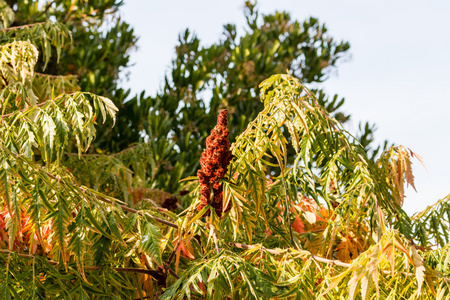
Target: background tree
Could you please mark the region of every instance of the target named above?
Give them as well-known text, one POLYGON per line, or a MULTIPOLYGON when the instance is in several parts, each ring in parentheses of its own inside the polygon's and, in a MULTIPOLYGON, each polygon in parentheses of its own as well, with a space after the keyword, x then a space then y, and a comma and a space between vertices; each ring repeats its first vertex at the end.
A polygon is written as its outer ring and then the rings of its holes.
MULTIPOLYGON (((159 126, 165 122, 151 121, 145 133, 152 139, 172 139, 178 152, 175 160, 167 163, 177 179, 181 167, 184 175, 192 175, 199 167, 197 160, 210 130, 210 126, 215 120, 218 110, 225 108, 230 112, 229 128, 231 141, 246 128, 249 122, 254 119, 263 106, 259 99, 260 95, 258 84, 270 75, 288 72, 306 83, 317 85, 325 81, 341 60, 347 56, 350 47, 348 42, 338 41, 328 34, 327 27, 314 18, 301 22, 292 19, 287 12, 278 12, 261 16, 255 4, 247 0, 245 8, 246 26, 244 33, 238 33, 235 25, 229 24, 225 25, 222 37, 219 41, 209 46, 202 45, 201 40, 187 29, 179 38, 179 42, 176 48, 176 56, 166 77, 163 89, 155 98, 149 98, 149 119, 170 120, 163 131, 159 126), (183 162, 182 167, 176 162, 183 162)), ((350 119, 350 115, 346 114, 341 110, 345 100, 337 95, 330 97, 325 94, 323 90, 313 90, 319 101, 335 118, 344 123, 350 119)), ((376 156, 380 149, 372 146, 374 126, 366 123, 358 134, 361 143, 371 155, 376 156)), ((291 148, 288 152, 292 158, 295 153, 291 148)))
MULTIPOLYGON (((186 30, 185 34, 180 36, 172 66, 165 81, 164 88, 154 97, 146 97, 144 93, 131 97, 130 92, 120 88, 119 74, 129 66, 129 54, 136 42, 136 37, 128 24, 120 19, 119 8, 122 1, 47 1, 38 6, 38 1, 9 1, 15 15, 14 26, 55 20, 67 26, 73 37, 73 42, 63 46, 59 60, 51 56, 47 64, 41 60, 36 67, 39 73, 76 75, 81 90, 87 90, 110 98, 119 109, 115 127, 111 127, 111 121, 107 121, 107 126, 98 126, 95 140, 88 151, 94 156, 84 156, 84 163, 69 161, 69 165, 81 171, 94 165, 116 169, 109 180, 99 182, 97 176, 79 178, 84 184, 117 192, 116 196, 128 197, 129 189, 138 189, 136 198, 149 189, 160 189, 175 195, 182 190, 178 180, 196 173, 199 166, 198 160, 207 135, 219 109, 226 108, 230 111, 230 121, 231 142, 262 109, 257 86, 265 77, 288 71, 306 83, 320 83, 327 79, 329 74, 348 53, 349 46, 348 42, 336 41, 327 33, 327 28, 316 19, 310 18, 302 23, 291 19, 288 13, 281 12, 260 16, 255 4, 246 1, 245 16, 247 20, 247 27, 241 35, 232 24, 225 25, 223 37, 217 42, 209 46, 202 45, 200 39, 186 30), (123 150, 120 155, 114 155, 113 165, 109 156, 97 156, 101 154, 109 155, 123 150), (149 141, 137 147, 137 142, 149 141), (132 172, 141 176, 130 177, 132 172)), ((343 123, 351 117, 341 110, 344 100, 336 96, 328 97, 322 90, 315 90, 319 103, 343 123)), ((359 135, 361 143, 371 152, 372 127, 367 123, 359 135)), ((293 156, 294 152, 291 148, 289 153, 293 156)))
POLYGON ((138 107, 138 97, 130 97, 130 91, 120 88, 120 72, 124 71, 129 65, 130 52, 135 46, 137 40, 131 27, 121 19, 118 11, 122 1, 113 0, 87 1, 68 1, 64 0, 48 1, 39 1, 12 0, 7 2, 16 16, 11 26, 19 26, 43 22, 58 22, 65 25, 72 34, 72 42, 62 46, 60 57, 50 55, 47 61, 40 60, 36 67, 37 72, 56 75, 72 75, 76 77, 81 90, 88 90, 92 92, 112 99, 121 112, 117 117, 116 126, 112 127, 112 121, 106 121, 108 126, 98 126, 97 131, 97 137, 89 152, 96 153, 120 151, 139 141, 146 114, 140 111, 138 107))

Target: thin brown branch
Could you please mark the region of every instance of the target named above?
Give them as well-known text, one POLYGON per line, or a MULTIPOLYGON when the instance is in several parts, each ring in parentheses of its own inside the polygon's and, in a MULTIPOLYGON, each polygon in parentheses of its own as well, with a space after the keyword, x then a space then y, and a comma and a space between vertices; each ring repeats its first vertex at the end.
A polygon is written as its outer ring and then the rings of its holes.
MULTIPOLYGON (((178 229, 177 225, 173 223, 146 213, 137 210, 126 206, 122 204, 118 205, 125 211, 131 212, 134 213, 138 213, 142 215, 146 215, 152 218, 156 221, 162 224, 164 224, 174 228, 178 229)), ((114 201, 110 200, 99 195, 94 194, 97 199, 107 203, 114 204, 121 201, 117 200, 119 199, 111 198, 115 200, 114 201)), ((10 155, 12 155, 18 159, 23 160, 25 159, 16 153, 9 151, 9 149, 5 148, 2 145, 2 148, 6 150, 10 155)), ((46 171, 41 169, 41 171, 51 178, 58 181, 61 181, 61 178, 59 178, 50 173, 46 172, 46 171)), ((76 188, 78 188, 81 192, 86 193, 84 192, 89 192, 89 190, 85 188, 74 183, 71 184, 76 188)), ((32 166, 36 169, 40 169, 40 167, 38 166, 32 166)), ((26 161, 24 161, 28 163, 30 162, 26 161)))
MULTIPOLYGON (((156 270, 137 268, 110 267, 111 269, 119 272, 126 272, 146 274, 151 276, 156 279, 160 276, 160 272, 156 270)), ((41 256, 21 253, 4 249, 0 249, 0 253, 7 254, 15 254, 20 257, 32 259, 36 257, 46 258, 41 256)), ((106 267, 100 266, 85 266, 84 269, 93 271, 97 270, 101 270, 106 267)), ((171 275, 178 279, 179 277, 169 266, 165 266, 171 275)), ((52 265, 58 265, 59 262, 52 260, 47 260, 46 262, 52 265)))
POLYGON ((21 29, 35 26, 36 25, 47 23, 47 22, 43 21, 45 22, 41 22, 30 24, 18 26, 8 28, 0 29, 0 32, 3 32, 13 30, 21 29))
POLYGON ((178 249, 180 245, 180 243, 177 243, 168 259, 166 264, 169 265, 170 265, 170 264, 172 260, 175 256, 176 252, 178 249))
MULTIPOLYGON (((99 154, 93 153, 85 154, 81 154, 81 156, 88 157, 113 157, 118 156, 124 153, 134 150, 137 146, 138 145, 134 145, 119 152, 107 155, 105 154, 99 154)), ((67 155, 74 156, 79 156, 79 154, 77 153, 67 153, 67 155)))
MULTIPOLYGON (((159 276, 159 272, 155 270, 138 268, 127 268, 115 267, 110 268, 118 272, 126 272, 137 273, 146 274, 151 276, 154 278, 158 276, 159 276)), ((101 266, 100 266, 85 266, 84 269, 89 270, 100 270, 105 268, 101 266)))
POLYGON ((215 247, 216 253, 219 254, 220 252, 218 245, 217 237, 216 235, 214 226, 211 223, 210 225, 210 229, 212 234, 215 247))
POLYGON ((281 178, 285 195, 285 199, 286 203, 285 202, 286 208, 285 206, 286 216, 287 220, 286 221, 288 225, 290 237, 291 246, 297 249, 297 247, 294 241, 292 228, 291 223, 290 203, 290 198, 287 189, 284 176, 284 166, 283 168, 280 164, 281 173, 282 177, 281 178))
MULTIPOLYGON (((232 242, 228 243, 228 244, 237 248, 246 249, 246 250, 255 249, 257 248, 269 253, 277 255, 279 255, 282 251, 278 250, 266 248, 262 246, 253 245, 249 245, 238 243, 230 243, 232 242)), ((332 264, 348 268, 352 265, 341 261, 337 260, 332 260, 313 255, 310 255, 311 258, 317 261, 328 264, 332 264)))
POLYGON ((58 75, 48 74, 36 72, 33 73, 36 75, 46 77, 54 78, 69 77, 73 77, 77 78, 79 76, 77 75, 72 75, 74 74, 66 75, 58 75))
MULTIPOLYGON (((20 253, 17 252, 4 249, 0 249, 0 253, 9 254, 13 254, 11 253, 18 255, 19 257, 28 258, 32 259, 36 257, 33 255, 28 254, 20 253)), ((60 264, 56 261, 51 260, 47 260, 48 263, 52 265, 57 265, 60 264)))
MULTIPOLYGON (((152 218, 156 221, 163 224, 167 225, 174 228, 178 228, 178 226, 177 225, 173 223, 157 217, 151 215, 147 213, 145 214, 149 216, 152 218)), ((119 205, 123 210, 134 213, 144 214, 144 213, 135 209, 125 206, 126 205, 119 204, 119 205)), ((107 203, 114 204, 114 201, 112 201, 103 197, 96 195, 96 198, 102 201, 107 203)), ((87 190, 79 186, 79 188, 80 190, 85 191, 87 190)))
POLYGON ((422 217, 430 211, 435 209, 435 207, 441 204, 446 201, 449 201, 450 199, 450 195, 447 196, 439 200, 433 204, 428 206, 423 210, 414 214, 411 219, 413 221, 414 221, 421 218, 422 217))
POLYGON ((177 275, 175 271, 172 270, 174 269, 169 268, 171 267, 166 264, 165 266, 168 271, 171 275, 177 279, 181 278, 179 277, 181 276, 177 275))
POLYGON ((38 104, 16 111, 15 112, 3 115, 0 115, 1 118, 4 119, 12 115, 19 113, 21 113, 30 109, 31 108, 39 107, 44 105, 50 101, 52 101, 53 100, 48 100, 43 102, 42 102, 38 104))
POLYGON ((27 107, 9 114, 1 115, 0 116, 3 119, 15 114, 23 112, 30 109, 42 106, 52 101, 56 102, 56 100, 58 100, 65 96, 70 95, 75 95, 76 93, 85 94, 90 94, 92 93, 82 92, 72 92, 74 93, 69 93, 62 96, 59 96, 54 99, 50 99, 42 102, 38 104, 27 107))
MULTIPOLYGON (((248 250, 257 248, 262 250, 263 251, 276 255, 283 253, 283 249, 278 250, 265 248, 266 247, 255 245, 248 245, 239 243, 235 243, 229 242, 228 244, 237 248, 244 249, 248 250)), ((337 260, 333 260, 324 258, 314 255, 310 255, 310 256, 313 260, 327 264, 330 264, 345 267, 345 268, 349 268, 353 265, 337 260)), ((415 274, 414 273, 402 272, 398 272, 406 276, 415 276, 415 274)), ((392 275, 392 272, 387 270, 380 270, 381 273, 389 275, 392 275)), ((449 278, 445 277, 439 277, 448 280, 450 280, 449 278)))
POLYGON ((46 5, 45 10, 44 8, 38 16, 39 17, 40 17, 46 14, 52 5, 55 4, 55 1, 52 1, 50 2, 46 5))

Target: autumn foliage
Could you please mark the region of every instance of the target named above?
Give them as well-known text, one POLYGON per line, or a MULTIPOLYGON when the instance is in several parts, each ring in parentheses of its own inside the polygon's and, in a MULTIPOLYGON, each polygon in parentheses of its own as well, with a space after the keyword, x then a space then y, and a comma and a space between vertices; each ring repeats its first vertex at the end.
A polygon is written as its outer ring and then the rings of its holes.
POLYGON ((36 230, 33 220, 30 219, 30 216, 23 208, 20 212, 20 216, 11 212, 5 207, 3 211, 0 212, 0 249, 12 249, 20 252, 25 251, 31 254, 39 254, 48 256, 50 251, 53 247, 52 238, 53 231, 52 227, 53 221, 50 220, 41 225, 40 229, 36 230), (11 222, 18 224, 18 230, 15 234, 12 229, 11 222))
MULTIPOLYGON (((4 0, 0 0, 0 11, 4 28, 0 30, 4 43, 0 48, 0 73, 9 80, 0 89, 0 294, 1 299, 144 299, 172 300, 197 299, 328 299, 397 299, 420 300, 450 299, 450 195, 414 216, 408 216, 402 208, 406 186, 413 186, 412 157, 420 158, 404 146, 392 147, 372 159, 362 144, 341 126, 337 118, 329 114, 318 98, 291 73, 271 76, 260 84, 261 104, 254 105, 255 90, 249 86, 246 93, 239 87, 211 100, 209 107, 194 97, 186 98, 177 86, 170 97, 158 99, 154 106, 141 110, 150 129, 146 133, 137 125, 135 133, 146 137, 142 142, 119 152, 106 153, 91 144, 99 133, 96 126, 110 118, 113 125, 118 109, 110 98, 83 91, 73 76, 45 75, 39 66, 53 54, 70 57, 62 47, 69 44, 70 32, 66 26, 50 21, 24 27, 9 27, 14 21, 14 13, 4 0), (228 125, 227 110, 221 110, 200 159, 200 150, 207 135, 202 129, 214 123, 204 114, 215 114, 217 107, 227 107, 233 115, 228 125), (247 128, 238 131, 231 120, 247 128), (160 103, 174 107, 170 114, 160 103), (185 108, 178 105, 180 99, 187 100, 185 108), (230 130, 236 137, 230 146, 230 130), (191 115, 191 107, 201 108, 191 115), (197 176, 182 177, 197 171, 197 176)), ((234 50, 222 56, 236 67, 227 69, 227 77, 241 82, 246 79, 232 74, 240 68, 233 59, 239 58, 247 65, 257 59, 264 47, 253 47, 248 53, 232 39, 227 41, 234 50)), ((277 13, 266 20, 275 27, 287 28, 301 36, 316 32, 320 37, 326 28, 313 24, 289 24, 285 15, 277 13)), ((290 51, 263 30, 259 37, 267 38, 270 45, 259 65, 278 65, 282 57, 280 51, 290 51)), ((327 46, 315 49, 317 39, 307 39, 298 50, 311 52, 313 60, 319 55, 329 61, 327 46)), ((92 7, 73 0, 69 6, 81 12, 92 7)), ((293 40, 288 30, 278 37, 285 41, 293 40)), ((19 7, 38 5, 36 1, 22 1, 19 7)), ((189 79, 204 82, 193 72, 189 72, 189 79)), ((47 8, 52 10, 61 5, 53 1, 47 8)), ((196 70, 185 64, 178 66, 184 70, 196 70)), ((217 79, 208 75, 203 84, 217 79)), ((92 86, 96 85, 97 75, 92 74, 92 86)), ((223 88, 233 87, 218 80, 223 88)), ((252 25, 257 26, 257 20, 249 19, 252 25)), ((120 106, 121 114, 128 108, 120 106)))

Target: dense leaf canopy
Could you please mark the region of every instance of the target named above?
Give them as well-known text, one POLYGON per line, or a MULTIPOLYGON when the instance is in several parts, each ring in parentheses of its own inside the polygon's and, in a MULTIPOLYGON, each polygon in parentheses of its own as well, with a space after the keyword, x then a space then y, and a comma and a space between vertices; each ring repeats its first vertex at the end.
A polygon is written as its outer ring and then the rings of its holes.
MULTIPOLYGON (((402 210, 406 185, 414 186, 411 163, 416 154, 404 146, 393 147, 371 158, 364 144, 345 130, 338 114, 328 112, 317 91, 311 91, 300 82, 321 77, 318 69, 304 73, 273 75, 259 84, 260 101, 249 120, 236 127, 234 118, 246 110, 239 105, 254 105, 234 92, 228 115, 222 110, 218 124, 205 146, 203 133, 190 130, 183 149, 175 133, 190 126, 181 120, 198 120, 188 104, 180 110, 179 126, 171 131, 171 113, 159 107, 167 98, 157 96, 151 107, 147 140, 117 152, 88 154, 100 128, 113 126, 120 111, 112 98, 85 91, 86 85, 71 74, 60 75, 35 72, 62 59, 72 38, 76 39, 73 26, 50 21, 33 25, 15 24, 14 7, 0 0, 0 109, 0 293, 2 299, 273 299, 332 299, 447 299, 450 294, 450 257, 448 229, 450 225, 450 195, 411 218, 402 210), (206 147, 199 175, 182 178, 187 173, 195 173, 199 167, 200 149, 206 147), (235 139, 229 150, 227 120, 235 139), (177 172, 185 160, 193 170, 177 172), (222 155, 226 156, 212 171, 207 169, 222 155), (161 163, 178 161, 178 166, 169 164, 161 172, 161 163), (185 154, 191 146, 198 152, 185 154), (200 139, 195 143, 188 142, 196 136, 200 139), (167 194, 168 187, 177 187, 167 194)), ((208 120, 214 120, 221 102, 213 97, 209 111, 202 101, 195 102, 208 120)), ((56 2, 49 10, 71 11, 73 7, 56 2)), ((253 7, 249 6, 249 28, 256 29, 253 7)), ((209 76, 209 86, 214 86, 214 76, 209 76)), ((167 82, 166 88, 174 90, 174 83, 167 82)), ((86 3, 80 11, 93 9, 86 3)), ((291 28, 301 31, 298 23, 291 28)), ((212 121, 203 126, 214 127, 212 121)), ((260 65, 271 66, 272 61, 260 65)))

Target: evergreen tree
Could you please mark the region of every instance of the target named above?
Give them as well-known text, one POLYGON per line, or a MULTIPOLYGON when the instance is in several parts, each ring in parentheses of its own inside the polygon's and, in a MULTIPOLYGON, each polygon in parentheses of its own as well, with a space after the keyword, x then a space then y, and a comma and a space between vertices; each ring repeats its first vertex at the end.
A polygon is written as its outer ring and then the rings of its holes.
MULTIPOLYGON (((119 11, 122 1, 114 0, 106 0, 86 1, 82 0, 70 1, 65 0, 45 1, 12 0, 8 3, 14 13, 14 18, 12 26, 20 26, 46 22, 58 22, 65 25, 72 35, 71 41, 63 45, 59 55, 48 55, 48 61, 41 60, 37 63, 36 71, 44 74, 61 75, 74 75, 81 90, 88 91, 110 98, 121 111, 117 117, 116 126, 112 128, 112 121, 106 121, 108 126, 98 126, 96 139, 88 152, 93 153, 110 153, 122 150, 139 141, 142 128, 146 114, 138 109, 138 96, 130 97, 130 91, 120 88, 120 75, 130 64, 130 52, 135 46, 137 39, 132 28, 120 18, 119 11)), ((35 45, 41 50, 41 45, 35 45)), ((48 51, 54 51, 48 47, 48 51)))

